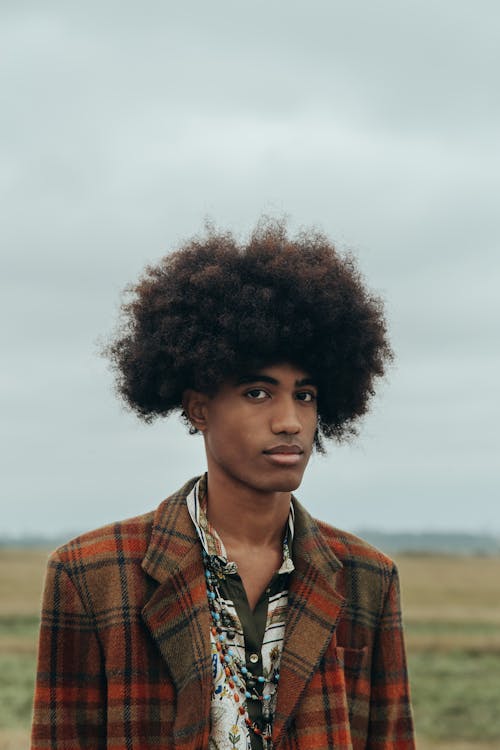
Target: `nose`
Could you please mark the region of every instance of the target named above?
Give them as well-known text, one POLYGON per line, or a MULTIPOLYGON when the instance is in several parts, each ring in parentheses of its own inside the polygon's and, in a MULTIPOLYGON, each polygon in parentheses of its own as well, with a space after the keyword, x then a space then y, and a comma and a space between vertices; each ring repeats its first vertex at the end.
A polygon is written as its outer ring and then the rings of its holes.
POLYGON ((302 428, 298 413, 297 402, 293 399, 278 399, 275 403, 272 415, 272 419, 271 428, 274 434, 296 434, 300 432, 302 428))

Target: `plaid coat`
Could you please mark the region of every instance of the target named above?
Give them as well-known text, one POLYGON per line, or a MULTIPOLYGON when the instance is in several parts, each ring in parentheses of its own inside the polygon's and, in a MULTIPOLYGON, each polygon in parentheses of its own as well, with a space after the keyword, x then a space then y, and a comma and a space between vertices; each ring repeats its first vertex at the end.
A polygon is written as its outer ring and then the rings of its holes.
MULTIPOLYGON (((31 748, 134 750, 204 750, 208 748, 212 678, 209 645, 209 612, 198 538, 184 501, 195 480, 191 481, 151 513, 83 535, 50 555, 43 605, 31 748)), ((296 569, 290 580, 288 613, 273 736, 276 748, 283 750, 413 750, 414 744, 399 604, 398 579, 393 562, 359 539, 314 520, 294 499, 296 515, 293 557, 296 569)))

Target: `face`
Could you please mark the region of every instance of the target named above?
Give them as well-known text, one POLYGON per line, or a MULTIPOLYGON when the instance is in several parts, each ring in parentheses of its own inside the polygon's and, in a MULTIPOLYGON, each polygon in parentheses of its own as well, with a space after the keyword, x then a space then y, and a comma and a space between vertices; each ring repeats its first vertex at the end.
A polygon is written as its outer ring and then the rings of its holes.
POLYGON ((235 382, 223 384, 214 397, 189 391, 186 396, 186 410, 192 422, 204 435, 209 474, 214 471, 233 483, 240 484, 259 492, 290 492, 299 486, 312 451, 317 422, 317 389, 307 372, 288 364, 278 364, 249 373, 235 382))

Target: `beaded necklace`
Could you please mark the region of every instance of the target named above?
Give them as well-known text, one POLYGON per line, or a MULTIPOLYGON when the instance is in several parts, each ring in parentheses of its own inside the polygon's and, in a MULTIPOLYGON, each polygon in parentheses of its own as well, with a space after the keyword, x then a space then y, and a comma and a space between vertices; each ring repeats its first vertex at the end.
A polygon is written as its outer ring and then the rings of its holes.
MULTIPOLYGON (((212 620, 211 632, 214 637, 218 655, 224 671, 226 684, 230 691, 239 712, 249 730, 263 739, 263 750, 272 750, 272 729, 279 677, 279 671, 275 666, 268 678, 253 673, 240 658, 231 643, 235 637, 233 618, 225 605, 219 589, 219 582, 226 577, 226 571, 215 556, 209 556, 203 548, 203 555, 209 607, 212 620), (262 725, 251 719, 248 713, 247 701, 258 701, 262 703, 262 711, 263 721, 262 725)), ((288 553, 286 538, 283 545, 288 553)))

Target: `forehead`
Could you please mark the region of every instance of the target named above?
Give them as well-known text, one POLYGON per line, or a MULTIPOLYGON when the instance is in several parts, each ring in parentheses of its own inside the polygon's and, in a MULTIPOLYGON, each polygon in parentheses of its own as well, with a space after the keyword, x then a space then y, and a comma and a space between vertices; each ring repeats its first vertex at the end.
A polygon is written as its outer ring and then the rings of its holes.
POLYGON ((235 379, 235 385, 252 382, 266 382, 278 385, 291 386, 295 387, 307 384, 314 384, 314 380, 308 371, 291 363, 281 363, 250 368, 241 372, 235 379))

